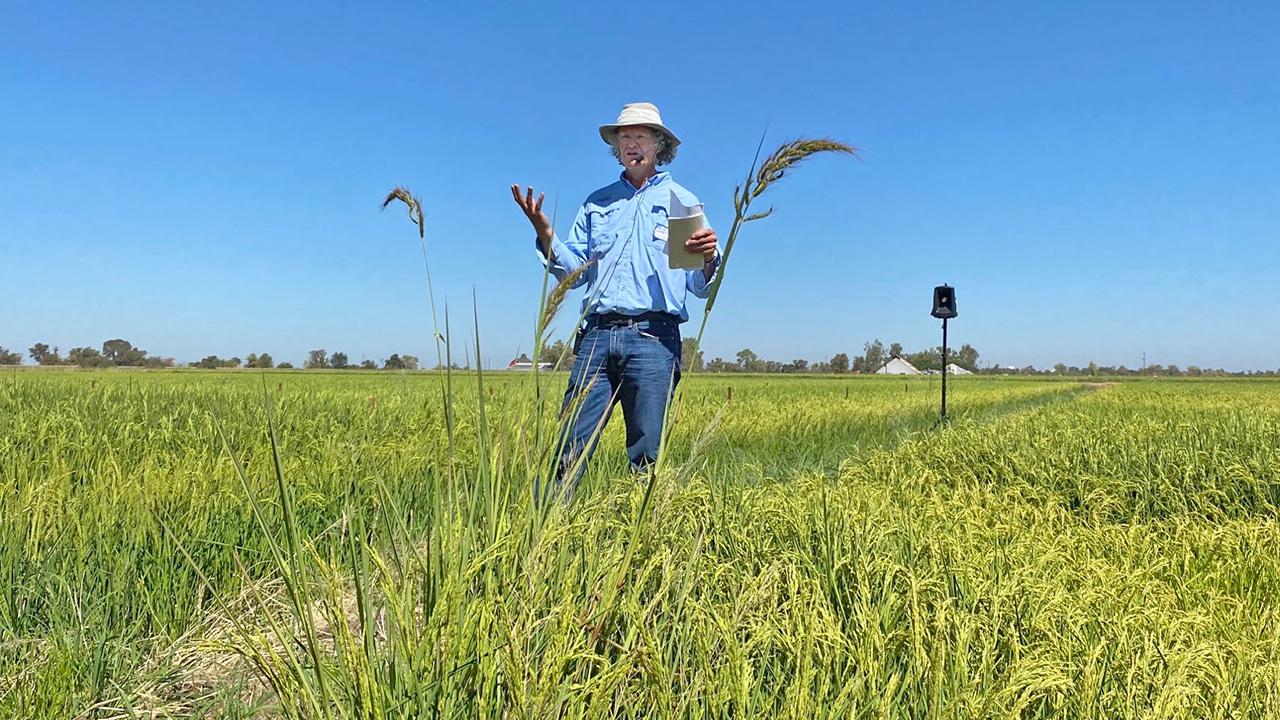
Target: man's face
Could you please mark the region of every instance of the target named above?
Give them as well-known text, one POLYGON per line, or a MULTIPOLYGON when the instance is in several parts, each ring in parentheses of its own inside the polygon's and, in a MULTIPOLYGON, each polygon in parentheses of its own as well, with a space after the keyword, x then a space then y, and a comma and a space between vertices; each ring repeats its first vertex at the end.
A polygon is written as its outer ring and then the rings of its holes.
POLYGON ((616 131, 615 142, 622 165, 628 170, 645 170, 655 167, 659 141, 656 131, 644 126, 623 126, 616 131))

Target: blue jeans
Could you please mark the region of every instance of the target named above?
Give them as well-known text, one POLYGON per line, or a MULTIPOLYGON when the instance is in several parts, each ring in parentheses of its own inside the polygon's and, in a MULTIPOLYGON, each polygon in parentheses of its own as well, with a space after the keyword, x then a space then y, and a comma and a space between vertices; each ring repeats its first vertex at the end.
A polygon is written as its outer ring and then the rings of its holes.
POLYGON ((626 426, 626 448, 632 471, 643 471, 656 461, 667 404, 680 377, 681 341, 678 319, 672 315, 650 316, 645 319, 618 325, 606 326, 590 317, 572 369, 562 408, 562 450, 557 461, 555 491, 567 499, 572 496, 615 404, 621 404, 626 426))

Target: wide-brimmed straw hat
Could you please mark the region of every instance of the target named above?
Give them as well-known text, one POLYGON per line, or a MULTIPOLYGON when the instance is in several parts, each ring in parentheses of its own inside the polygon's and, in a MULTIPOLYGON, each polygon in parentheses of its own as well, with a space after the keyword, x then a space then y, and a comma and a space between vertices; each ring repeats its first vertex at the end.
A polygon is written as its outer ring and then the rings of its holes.
POLYGON ((612 145, 614 141, 614 133, 620 127, 637 125, 649 127, 662 133, 667 137, 671 147, 678 146, 681 142, 674 132, 664 125, 657 107, 653 103, 642 102, 640 103, 631 103, 624 105, 615 123, 600 126, 599 131, 601 138, 608 144, 612 145))

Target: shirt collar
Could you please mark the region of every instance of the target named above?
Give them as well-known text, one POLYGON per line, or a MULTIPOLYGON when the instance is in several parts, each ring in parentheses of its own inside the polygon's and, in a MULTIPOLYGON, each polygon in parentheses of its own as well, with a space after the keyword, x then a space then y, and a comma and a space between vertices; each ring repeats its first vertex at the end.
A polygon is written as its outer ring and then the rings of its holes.
POLYGON ((628 190, 632 193, 639 192, 656 185, 666 180, 669 176, 668 171, 659 171, 651 177, 638 189, 633 186, 627 178, 624 170, 620 174, 620 183, 628 190))

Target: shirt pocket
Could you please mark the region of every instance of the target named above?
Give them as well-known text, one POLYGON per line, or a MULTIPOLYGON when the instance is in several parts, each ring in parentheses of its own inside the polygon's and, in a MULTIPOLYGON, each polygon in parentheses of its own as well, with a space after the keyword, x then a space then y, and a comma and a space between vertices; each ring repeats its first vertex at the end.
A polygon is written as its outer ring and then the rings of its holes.
POLYGON ((590 233, 588 247, 589 257, 597 259, 607 255, 617 243, 618 233, 616 226, 618 217, 616 209, 602 209, 590 211, 590 233))

